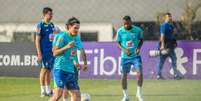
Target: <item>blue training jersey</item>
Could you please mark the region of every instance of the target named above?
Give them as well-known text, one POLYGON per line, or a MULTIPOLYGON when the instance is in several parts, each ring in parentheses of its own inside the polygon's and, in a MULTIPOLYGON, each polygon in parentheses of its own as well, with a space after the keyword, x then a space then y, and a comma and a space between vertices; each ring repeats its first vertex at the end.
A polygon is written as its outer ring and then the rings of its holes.
POLYGON ((61 32, 57 34, 56 35, 53 42, 53 46, 57 46, 57 47, 61 48, 65 46, 69 43, 73 41, 75 42, 75 43, 74 47, 70 48, 66 50, 62 53, 56 56, 55 57, 54 65, 54 69, 60 69, 66 72, 69 72, 74 73, 74 65, 73 60, 74 62, 74 57, 75 57, 77 53, 77 49, 79 49, 83 48, 83 46, 81 42, 80 36, 79 35, 73 36, 72 36, 67 32, 61 32))
MULTIPOLYGON (((176 42, 176 37, 173 32, 174 32, 174 25, 173 24, 168 22, 163 22, 165 23, 161 24, 160 29, 160 34, 165 36, 165 44, 167 48, 174 48, 175 40, 176 42)), ((160 48, 160 44, 159 42, 159 46, 160 48)))
POLYGON ((37 30, 36 35, 40 36, 41 38, 40 42, 41 50, 42 54, 51 53, 52 53, 52 43, 54 34, 53 34, 55 27, 54 29, 54 24, 52 22, 46 23, 42 20, 43 21, 40 21, 37 25, 37 30))
POLYGON ((121 51, 121 58, 133 58, 140 55, 141 54, 137 54, 136 55, 135 50, 138 46, 139 42, 139 40, 143 38, 142 29, 136 26, 132 26, 132 29, 128 30, 123 27, 125 26, 122 26, 122 27, 118 29, 117 34, 117 42, 121 42, 120 43, 123 48, 127 48, 131 53, 131 55, 129 56, 123 51, 121 51))

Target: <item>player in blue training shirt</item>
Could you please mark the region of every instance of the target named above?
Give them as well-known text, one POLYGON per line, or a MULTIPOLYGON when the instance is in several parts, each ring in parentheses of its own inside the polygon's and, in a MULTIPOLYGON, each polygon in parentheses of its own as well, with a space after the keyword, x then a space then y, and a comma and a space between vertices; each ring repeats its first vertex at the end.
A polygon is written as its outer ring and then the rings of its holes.
POLYGON ((128 96, 127 87, 127 76, 131 69, 132 64, 133 65, 135 70, 136 70, 138 83, 136 97, 137 97, 139 101, 143 101, 142 95, 141 94, 141 90, 143 82, 143 75, 142 66, 142 62, 140 54, 140 50, 143 43, 143 36, 142 31, 139 27, 132 25, 132 21, 130 17, 131 16, 127 16, 123 17, 123 23, 124 25, 120 28, 118 29, 117 34, 117 38, 118 46, 121 50, 121 68, 122 78, 122 82, 123 96, 124 94, 122 101, 127 101, 129 100, 128 96))
MULTIPOLYGON (((69 19, 66 25, 67 29, 67 31, 58 33, 55 37, 53 43, 53 54, 55 57, 53 75, 56 88, 54 89, 54 93, 50 101, 58 101, 62 95, 64 87, 66 87, 71 93, 72 94, 71 101, 80 101, 80 95, 79 86, 76 77, 74 65, 74 57, 76 54, 77 49, 82 49, 81 54, 83 50, 83 48, 79 35, 77 35, 79 30, 80 24, 79 20, 77 18, 73 17, 69 19)), ((87 67, 86 54, 83 54, 84 63, 83 68, 85 70, 87 70, 87 67)))
POLYGON ((38 61, 41 67, 40 73, 40 77, 41 93, 41 97, 44 97, 45 95, 49 96, 51 94, 50 83, 51 75, 51 70, 53 67, 54 59, 52 51, 52 44, 54 28, 54 24, 51 21, 53 13, 51 8, 47 7, 46 6, 43 10, 43 18, 37 25, 36 36, 35 45, 36 45, 38 61))

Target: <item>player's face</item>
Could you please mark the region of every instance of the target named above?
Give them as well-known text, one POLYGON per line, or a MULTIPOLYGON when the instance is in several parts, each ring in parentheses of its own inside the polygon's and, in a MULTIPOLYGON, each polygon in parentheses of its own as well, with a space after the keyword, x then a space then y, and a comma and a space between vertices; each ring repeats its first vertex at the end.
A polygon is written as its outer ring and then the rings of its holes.
POLYGON ((80 25, 81 24, 74 24, 69 26, 69 30, 72 35, 77 35, 79 31, 80 25))
POLYGON ((46 19, 51 20, 53 16, 53 12, 49 11, 50 12, 47 12, 44 16, 46 19))
POLYGON ((167 15, 165 16, 166 20, 171 21, 172 21, 172 15, 167 15))
POLYGON ((130 29, 132 25, 132 21, 128 20, 123 20, 123 24, 126 29, 130 29))

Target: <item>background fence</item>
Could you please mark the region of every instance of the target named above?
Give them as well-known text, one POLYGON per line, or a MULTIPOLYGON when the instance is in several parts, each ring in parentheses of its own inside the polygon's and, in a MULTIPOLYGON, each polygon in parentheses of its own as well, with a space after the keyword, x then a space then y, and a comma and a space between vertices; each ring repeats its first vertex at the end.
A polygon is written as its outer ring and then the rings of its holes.
MULTIPOLYGON (((0 13, 1 11, 0 20, 0 38, 1 42, 17 42, 32 41, 32 35, 35 30, 35 25, 42 17, 42 8, 48 6, 54 9, 54 13, 53 22, 62 26, 64 25, 68 18, 74 16, 80 19, 83 26, 86 24, 95 24, 95 25, 102 24, 108 24, 112 25, 109 27, 112 31, 108 32, 104 32, 103 36, 113 36, 113 39, 116 31, 121 25, 121 20, 124 15, 129 15, 133 18, 134 24, 140 26, 144 31, 146 40, 157 40, 159 35, 159 26, 161 22, 161 15, 167 12, 171 12, 176 26, 178 39, 183 40, 201 40, 200 32, 201 34, 201 0, 41 0, 0 0, 0 13), (19 28, 22 23, 25 27, 19 28), (28 29, 27 26, 31 26, 28 29)), ((102 41, 97 39, 102 36, 100 36, 99 31, 91 31, 90 28, 94 29, 93 25, 90 26, 92 27, 88 28, 81 27, 84 29, 82 36, 83 41, 102 41)), ((110 37, 107 41, 114 41, 110 37)), ((99 30, 104 31, 107 27, 99 30)))

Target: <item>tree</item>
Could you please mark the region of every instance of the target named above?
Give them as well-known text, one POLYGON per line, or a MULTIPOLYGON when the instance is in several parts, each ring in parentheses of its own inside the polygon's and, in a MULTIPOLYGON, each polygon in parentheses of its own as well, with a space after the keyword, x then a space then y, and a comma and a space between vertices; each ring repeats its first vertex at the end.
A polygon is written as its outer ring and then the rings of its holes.
POLYGON ((201 0, 186 0, 186 5, 184 9, 184 12, 181 18, 182 25, 186 28, 189 36, 189 39, 193 40, 191 39, 193 39, 192 34, 192 25, 196 17, 197 12, 200 7, 201 9, 201 0))

